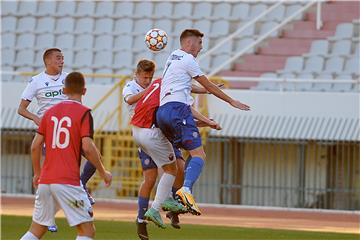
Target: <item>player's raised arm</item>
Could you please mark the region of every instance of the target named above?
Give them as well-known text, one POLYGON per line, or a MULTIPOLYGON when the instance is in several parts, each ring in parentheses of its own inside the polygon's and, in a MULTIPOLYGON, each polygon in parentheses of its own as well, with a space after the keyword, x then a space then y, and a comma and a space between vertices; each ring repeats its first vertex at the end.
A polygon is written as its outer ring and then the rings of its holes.
MULTIPOLYGON (((209 92, 203 87, 199 86, 195 84, 192 84, 192 88, 191 91, 192 93, 201 94, 206 94, 211 93, 209 92)), ((215 85, 218 86, 220 88, 225 84, 220 83, 220 84, 215 85)))
POLYGON ((208 118, 203 115, 199 112, 193 107, 191 107, 191 111, 194 118, 198 120, 197 122, 197 126, 199 127, 203 127, 207 126, 217 130, 221 130, 222 129, 220 125, 216 122, 215 121, 208 118))
POLYGON ((194 78, 197 81, 208 91, 213 94, 217 97, 227 102, 234 107, 239 109, 247 111, 250 110, 250 106, 247 105, 239 101, 232 98, 226 94, 217 86, 213 83, 209 81, 207 77, 205 75, 201 75, 194 78))
POLYGON ((106 170, 102 162, 101 161, 101 156, 99 152, 98 152, 94 142, 93 141, 90 137, 83 137, 82 140, 82 149, 87 160, 89 160, 96 168, 99 172, 100 176, 104 181, 106 185, 106 186, 110 186, 112 178, 112 176, 110 172, 106 170))

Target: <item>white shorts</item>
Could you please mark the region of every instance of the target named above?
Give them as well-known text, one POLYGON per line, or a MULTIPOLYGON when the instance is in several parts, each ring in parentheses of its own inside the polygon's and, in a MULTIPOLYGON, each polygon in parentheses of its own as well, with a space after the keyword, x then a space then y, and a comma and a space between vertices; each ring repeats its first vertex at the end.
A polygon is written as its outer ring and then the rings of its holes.
POLYGON ((82 186, 75 186, 67 184, 39 184, 36 192, 35 201, 35 205, 33 215, 33 221, 41 225, 48 226, 55 225, 55 215, 59 208, 63 209, 65 215, 70 226, 75 226, 85 222, 89 222, 93 221, 93 211, 90 203, 86 193, 82 186))
POLYGON ((174 162, 176 159, 173 148, 172 144, 168 140, 159 128, 140 128, 133 125, 132 131, 134 139, 141 149, 150 156, 157 166, 159 168, 167 164, 174 162))

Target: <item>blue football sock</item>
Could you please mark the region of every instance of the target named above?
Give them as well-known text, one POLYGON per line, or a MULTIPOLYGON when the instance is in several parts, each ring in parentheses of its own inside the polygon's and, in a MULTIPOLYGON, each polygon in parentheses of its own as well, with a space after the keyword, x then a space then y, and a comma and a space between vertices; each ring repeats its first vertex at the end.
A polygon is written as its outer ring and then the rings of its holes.
POLYGON ((148 209, 149 198, 144 198, 139 196, 138 199, 138 214, 137 218, 142 220, 144 219, 144 215, 148 209))
POLYGON ((192 191, 193 184, 194 184, 199 177, 201 173, 202 169, 204 165, 204 161, 202 158, 198 157, 192 157, 194 158, 190 159, 187 165, 185 172, 185 177, 184 184, 183 186, 188 188, 192 191))
POLYGON ((83 171, 80 178, 81 178, 81 181, 84 187, 86 187, 86 185, 89 180, 94 174, 96 170, 95 166, 92 165, 90 161, 87 161, 84 166, 83 171))

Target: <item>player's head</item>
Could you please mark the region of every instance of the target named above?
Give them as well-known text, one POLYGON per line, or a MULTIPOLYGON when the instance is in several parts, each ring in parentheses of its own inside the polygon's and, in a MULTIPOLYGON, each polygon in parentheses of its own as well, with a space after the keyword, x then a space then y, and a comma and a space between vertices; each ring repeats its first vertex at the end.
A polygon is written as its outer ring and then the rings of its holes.
POLYGON ((86 91, 85 84, 85 79, 82 73, 78 72, 70 72, 65 79, 63 91, 64 93, 65 94, 69 96, 79 96, 84 95, 86 91))
POLYGON ((145 88, 149 86, 152 80, 155 70, 156 66, 154 62, 150 60, 144 59, 143 59, 138 62, 135 72, 135 78, 137 82, 141 87, 145 88))
POLYGON ((60 73, 62 70, 64 63, 64 57, 60 49, 56 48, 50 48, 46 50, 45 51, 43 55, 43 60, 48 74, 52 74, 51 75, 60 73))
POLYGON ((188 53, 194 55, 192 56, 197 57, 198 53, 201 51, 202 47, 202 38, 204 35, 203 33, 196 29, 186 29, 181 33, 180 37, 180 41, 181 49, 188 53))

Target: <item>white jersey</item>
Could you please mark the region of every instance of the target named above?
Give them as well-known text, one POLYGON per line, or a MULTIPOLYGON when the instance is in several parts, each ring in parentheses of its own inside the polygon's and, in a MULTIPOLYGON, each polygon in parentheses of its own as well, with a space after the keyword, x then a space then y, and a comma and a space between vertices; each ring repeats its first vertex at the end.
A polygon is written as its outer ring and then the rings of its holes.
POLYGON ((192 78, 204 75, 195 59, 193 55, 187 53, 179 49, 177 49, 171 53, 166 63, 165 68, 163 75, 160 94, 160 106, 168 102, 181 102, 191 106, 193 99, 191 95, 192 78))
POLYGON ((57 76, 51 76, 47 74, 43 71, 37 75, 32 77, 29 81, 27 86, 23 92, 21 98, 25 100, 32 101, 35 96, 38 104, 38 109, 36 113, 39 117, 42 117, 46 110, 58 103, 68 98, 63 94, 62 90, 64 85, 64 81, 68 73, 63 72, 57 76))
POLYGON ((136 106, 136 104, 133 104, 131 105, 127 103, 127 99, 132 95, 137 94, 144 90, 136 81, 135 79, 131 80, 132 81, 127 82, 122 92, 123 96, 124 103, 128 111, 130 117, 131 119, 134 114, 134 110, 136 106))

